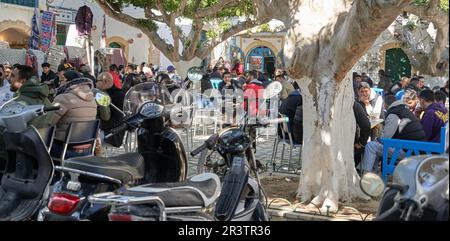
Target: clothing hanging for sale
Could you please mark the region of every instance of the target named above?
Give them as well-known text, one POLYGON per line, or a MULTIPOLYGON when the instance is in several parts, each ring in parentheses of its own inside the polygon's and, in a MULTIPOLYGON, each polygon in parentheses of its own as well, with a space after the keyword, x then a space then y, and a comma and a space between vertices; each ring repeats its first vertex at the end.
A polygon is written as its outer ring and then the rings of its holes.
POLYGON ((79 33, 79 35, 89 35, 91 32, 93 24, 93 14, 91 10, 87 5, 80 7, 77 13, 75 21, 76 26, 79 33))

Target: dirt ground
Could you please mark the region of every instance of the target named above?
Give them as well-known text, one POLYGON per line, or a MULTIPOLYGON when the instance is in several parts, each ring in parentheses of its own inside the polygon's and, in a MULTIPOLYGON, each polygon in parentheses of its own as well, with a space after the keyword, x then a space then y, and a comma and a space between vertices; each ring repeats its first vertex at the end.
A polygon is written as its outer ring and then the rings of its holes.
MULTIPOLYGON (((268 177, 264 177, 261 181, 268 198, 269 204, 269 208, 291 208, 297 211, 312 213, 318 213, 317 208, 308 208, 304 205, 300 204, 298 199, 295 197, 299 182, 299 177, 290 177, 270 176, 268 177)), ((378 201, 374 200, 368 201, 358 200, 351 203, 340 204, 339 210, 337 214, 330 214, 337 218, 354 218, 363 220, 366 217, 368 221, 375 216, 378 206, 378 201)))

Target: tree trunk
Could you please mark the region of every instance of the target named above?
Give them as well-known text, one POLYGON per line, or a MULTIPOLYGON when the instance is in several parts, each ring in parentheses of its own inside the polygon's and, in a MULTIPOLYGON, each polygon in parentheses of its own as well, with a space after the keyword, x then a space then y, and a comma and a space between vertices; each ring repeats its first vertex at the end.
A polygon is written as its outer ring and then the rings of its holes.
POLYGON ((359 177, 354 166, 353 151, 354 136, 356 124, 353 112, 354 95, 352 81, 348 78, 338 82, 332 79, 323 79, 319 81, 313 81, 307 77, 297 81, 302 90, 304 119, 303 117, 304 143, 302 154, 302 174, 298 191, 298 195, 303 202, 310 201, 318 206, 322 206, 321 210, 326 212, 329 207, 329 212, 337 212, 338 208, 337 204, 339 200, 344 201, 350 201, 353 196, 366 198, 359 189, 359 177))
POLYGON ((324 0, 288 0, 289 4, 279 5, 280 11, 290 14, 288 18, 282 19, 288 30, 284 47, 284 55, 286 66, 291 78, 296 79, 301 87, 303 98, 303 129, 304 135, 302 155, 302 171, 298 193, 303 202, 310 201, 314 204, 320 206, 323 211, 337 212, 338 208, 338 201, 350 201, 355 197, 367 199, 359 187, 359 177, 354 166, 353 148, 356 125, 353 110, 354 98, 353 85, 348 73, 359 59, 372 45, 376 39, 395 19, 412 0, 338 0, 334 1, 324 0))
POLYGON ((175 67, 177 70, 178 75, 180 75, 183 79, 187 77, 187 73, 190 68, 193 67, 200 67, 202 63, 202 60, 199 58, 193 58, 192 60, 186 61, 181 60, 181 61, 176 62, 172 62, 175 67))

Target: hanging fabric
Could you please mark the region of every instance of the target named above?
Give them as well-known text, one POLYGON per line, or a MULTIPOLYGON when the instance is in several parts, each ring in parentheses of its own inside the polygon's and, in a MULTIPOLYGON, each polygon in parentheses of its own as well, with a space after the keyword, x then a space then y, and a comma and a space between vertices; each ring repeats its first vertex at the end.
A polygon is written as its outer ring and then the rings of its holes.
POLYGON ((103 19, 103 24, 101 37, 100 44, 100 48, 106 48, 106 41, 107 37, 106 32, 106 17, 104 14, 103 19))
POLYGON ((77 13, 76 17, 75 22, 79 35, 88 35, 91 33, 93 22, 93 14, 91 10, 87 5, 80 7, 77 13))
POLYGON ((38 49, 39 47, 39 30, 37 21, 38 15, 38 10, 36 7, 33 15, 31 24, 32 28, 32 33, 29 42, 29 48, 32 49, 38 49))

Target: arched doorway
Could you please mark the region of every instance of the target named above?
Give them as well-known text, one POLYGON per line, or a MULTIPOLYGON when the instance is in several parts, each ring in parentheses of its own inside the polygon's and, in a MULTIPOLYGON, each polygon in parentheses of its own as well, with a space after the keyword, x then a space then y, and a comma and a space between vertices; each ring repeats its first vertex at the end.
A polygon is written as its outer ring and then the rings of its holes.
POLYGON ((385 55, 385 70, 386 74, 392 77, 394 81, 395 82, 399 81, 401 77, 408 76, 406 77, 411 77, 411 71, 412 69, 409 58, 407 56, 401 48, 390 48, 392 49, 387 49, 385 55))
POLYGON ((246 70, 257 70, 268 74, 269 77, 273 79, 275 71, 276 56, 274 52, 268 47, 264 46, 258 46, 249 51, 247 55, 245 64, 246 70))
POLYGON ((123 50, 124 54, 127 59, 129 58, 129 45, 128 41, 121 37, 115 36, 107 39, 106 43, 108 48, 119 48, 123 50))
POLYGON ((23 49, 28 47, 28 42, 29 36, 22 31, 18 29, 13 28, 9 28, 0 32, 0 41, 4 41, 9 43, 10 48, 15 49, 23 49))
POLYGON ((109 47, 112 48, 118 48, 123 49, 123 46, 116 42, 113 42, 109 44, 109 47))

